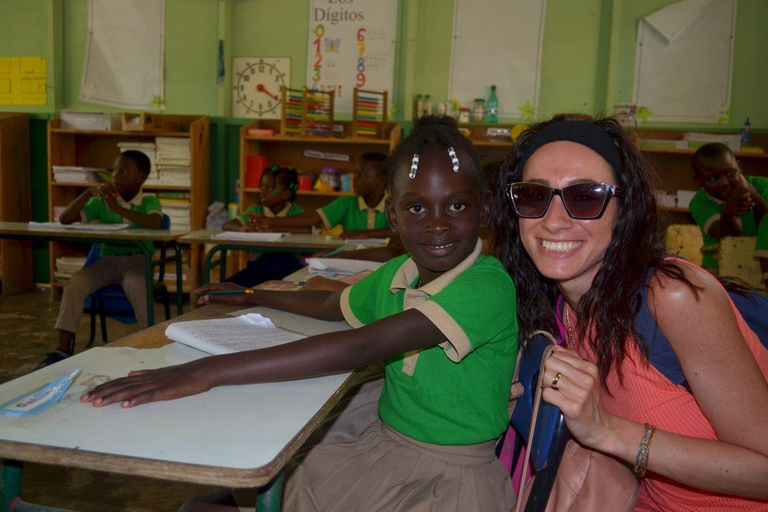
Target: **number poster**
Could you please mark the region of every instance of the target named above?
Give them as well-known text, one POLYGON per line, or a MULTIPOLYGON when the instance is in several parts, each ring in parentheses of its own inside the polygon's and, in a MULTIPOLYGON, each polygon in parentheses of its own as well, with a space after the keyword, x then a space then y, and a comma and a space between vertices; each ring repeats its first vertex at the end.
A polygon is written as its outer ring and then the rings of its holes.
POLYGON ((310 8, 310 29, 307 63, 307 87, 324 91, 335 90, 335 113, 352 114, 353 91, 356 86, 361 89, 392 92, 394 73, 395 43, 397 20, 397 0, 312 0, 310 8))

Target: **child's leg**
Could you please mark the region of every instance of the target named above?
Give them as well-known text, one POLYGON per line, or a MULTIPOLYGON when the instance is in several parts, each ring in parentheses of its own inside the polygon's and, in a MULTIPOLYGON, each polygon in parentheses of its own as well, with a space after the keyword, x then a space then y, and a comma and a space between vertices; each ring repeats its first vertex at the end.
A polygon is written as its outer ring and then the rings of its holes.
POLYGON ((112 257, 105 257, 75 273, 64 288, 63 295, 55 327, 59 334, 59 345, 58 349, 71 354, 73 350, 74 336, 82 314, 86 298, 95 291, 112 283, 119 282, 120 276, 117 268, 113 265, 112 257))
POLYGON ((123 274, 122 283, 123 288, 133 308, 139 330, 148 328, 147 298, 146 288, 147 284, 145 270, 145 258, 141 255, 132 255, 130 256, 119 256, 121 269, 123 274))

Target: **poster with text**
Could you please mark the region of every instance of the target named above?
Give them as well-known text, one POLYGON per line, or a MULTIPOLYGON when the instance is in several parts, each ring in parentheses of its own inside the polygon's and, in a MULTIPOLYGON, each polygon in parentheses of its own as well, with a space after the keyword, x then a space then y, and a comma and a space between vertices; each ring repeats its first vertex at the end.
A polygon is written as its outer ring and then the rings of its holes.
POLYGON ((377 91, 392 91, 394 72, 395 44, 397 21, 397 0, 312 0, 311 5, 307 67, 307 88, 335 92, 335 114, 352 114, 353 88, 377 91))

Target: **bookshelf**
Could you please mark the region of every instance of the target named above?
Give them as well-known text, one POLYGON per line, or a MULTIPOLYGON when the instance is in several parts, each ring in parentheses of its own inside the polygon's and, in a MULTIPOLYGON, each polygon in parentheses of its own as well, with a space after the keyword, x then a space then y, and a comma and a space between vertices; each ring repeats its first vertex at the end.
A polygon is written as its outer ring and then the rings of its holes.
MULTIPOLYGON (((62 129, 60 118, 48 122, 48 173, 49 219, 54 220, 54 208, 66 206, 88 187, 98 186, 98 183, 74 183, 53 181, 53 166, 76 166, 110 168, 120 152, 117 143, 154 143, 157 137, 189 138, 190 154, 190 186, 144 184, 143 191, 147 193, 188 193, 190 201, 190 230, 203 229, 209 201, 210 133, 210 119, 206 116, 158 115, 154 118, 173 128, 166 130, 144 131, 131 130, 127 131, 120 130, 104 131, 62 129)), ((201 277, 203 247, 199 245, 183 246, 184 262, 190 266, 185 272, 182 288, 185 294, 197 287, 201 277)), ((50 259, 51 289, 54 298, 59 298, 64 283, 55 279, 55 262, 58 257, 86 254, 88 248, 65 243, 51 242, 50 259)), ((167 268, 166 283, 171 293, 176 291, 175 276, 170 276, 167 268)))
MULTIPOLYGON (((0 113, 0 221, 11 222, 29 222, 31 218, 31 184, 29 150, 29 118, 27 114, 0 113)), ((0 277, 2 284, 2 295, 6 296, 34 289, 32 261, 32 246, 30 241, 8 240, 0 240, 0 277)))

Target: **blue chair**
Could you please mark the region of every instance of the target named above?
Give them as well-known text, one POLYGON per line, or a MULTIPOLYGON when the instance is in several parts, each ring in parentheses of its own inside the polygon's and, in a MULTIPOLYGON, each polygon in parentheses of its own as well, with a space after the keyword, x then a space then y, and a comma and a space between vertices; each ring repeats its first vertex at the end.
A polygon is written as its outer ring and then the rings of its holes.
POLYGON ((517 464, 523 441, 530 452, 530 458, 534 473, 533 482, 525 508, 525 512, 544 511, 546 507, 569 436, 564 417, 560 409, 541 399, 538 411, 532 441, 530 437, 531 422, 539 384, 539 375, 544 357, 550 353, 548 349, 556 343, 549 333, 539 331, 527 340, 521 351, 518 378, 524 389, 522 396, 518 399, 510 419, 510 424, 517 434, 513 451, 514 461, 513 468, 517 464))
MULTIPOLYGON (((86 300, 84 312, 90 314, 90 336, 87 348, 94 346, 96 326, 96 316, 98 315, 100 319, 102 342, 107 343, 106 317, 109 316, 123 323, 130 324, 136 323, 136 318, 133 313, 133 309, 121 285, 108 285, 91 294, 86 300)), ((164 274, 166 259, 166 244, 162 244, 160 261, 156 263, 159 267, 159 275, 154 287, 153 298, 159 298, 163 303, 166 320, 170 320, 170 296, 164 281, 164 274)), ((85 263, 84 267, 89 266, 100 258, 100 244, 94 244, 91 248, 85 263)), ((164 213, 161 229, 170 229, 170 217, 164 213)))

